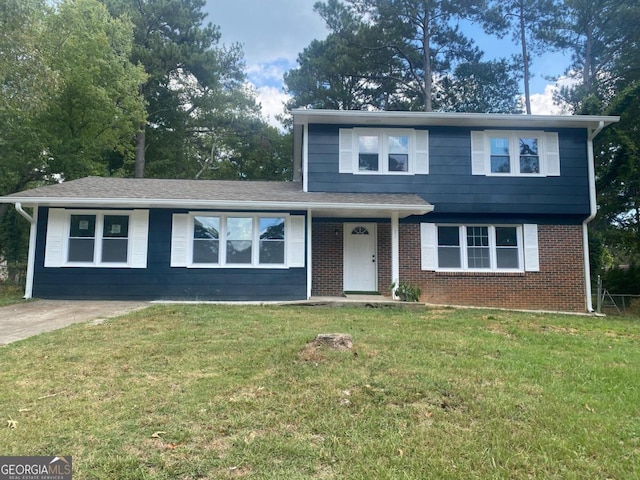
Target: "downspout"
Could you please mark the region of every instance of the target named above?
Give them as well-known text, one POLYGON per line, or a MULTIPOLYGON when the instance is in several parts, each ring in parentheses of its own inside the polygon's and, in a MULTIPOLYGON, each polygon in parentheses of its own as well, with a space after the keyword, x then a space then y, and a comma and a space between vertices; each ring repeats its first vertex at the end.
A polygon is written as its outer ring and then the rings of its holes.
POLYGON ((598 125, 593 131, 589 132, 587 145, 588 163, 589 192, 590 198, 590 215, 583 221, 583 244, 584 258, 585 286, 586 304, 588 312, 593 312, 591 281, 591 272, 589 258, 588 229, 588 224, 595 218, 597 211, 597 205, 595 181, 595 162, 593 144, 593 139, 601 132, 604 127, 604 122, 600 121, 598 125))
POLYGON ((311 299, 312 291, 312 278, 313 280, 312 264, 312 210, 308 208, 307 213, 306 243, 306 253, 307 275, 307 300, 311 299))
POLYGON ((26 280, 24 298, 28 299, 32 298, 33 284, 35 261, 35 252, 37 228, 37 217, 38 207, 36 204, 33 208, 33 216, 29 215, 22 207, 21 203, 17 202, 15 205, 15 210, 30 223, 30 234, 28 256, 26 280))

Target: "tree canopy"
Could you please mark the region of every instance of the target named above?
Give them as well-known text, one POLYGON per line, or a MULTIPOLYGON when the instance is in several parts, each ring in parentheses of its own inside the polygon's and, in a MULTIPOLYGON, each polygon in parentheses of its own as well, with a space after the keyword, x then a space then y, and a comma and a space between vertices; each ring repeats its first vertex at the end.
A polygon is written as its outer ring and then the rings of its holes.
POLYGON ((460 20, 478 19, 486 5, 485 0, 345 0, 329 0, 315 4, 315 8, 332 32, 325 41, 315 41, 301 53, 298 59, 299 68, 290 71, 285 77, 285 89, 292 97, 289 106, 308 106, 316 108, 371 108, 387 110, 446 110, 484 112, 519 112, 518 77, 510 63, 504 60, 484 61, 482 53, 464 33, 459 24, 460 20))

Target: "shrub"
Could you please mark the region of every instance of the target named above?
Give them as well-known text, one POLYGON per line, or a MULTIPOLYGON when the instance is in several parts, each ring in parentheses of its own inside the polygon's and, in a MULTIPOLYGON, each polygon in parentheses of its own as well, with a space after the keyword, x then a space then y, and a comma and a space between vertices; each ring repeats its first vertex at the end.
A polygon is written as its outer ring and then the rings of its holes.
POLYGON ((405 282, 401 282, 397 285, 394 281, 390 288, 391 291, 395 291, 396 295, 400 298, 401 301, 414 302, 418 302, 421 294, 421 289, 418 287, 405 282))

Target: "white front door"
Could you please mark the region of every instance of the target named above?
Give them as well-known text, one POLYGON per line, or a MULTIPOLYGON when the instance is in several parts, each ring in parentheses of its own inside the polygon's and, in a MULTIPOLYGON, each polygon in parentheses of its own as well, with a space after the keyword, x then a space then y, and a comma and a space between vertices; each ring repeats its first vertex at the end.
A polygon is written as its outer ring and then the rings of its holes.
POLYGON ((344 291, 350 291, 373 292, 378 290, 377 280, 376 223, 344 223, 344 291))

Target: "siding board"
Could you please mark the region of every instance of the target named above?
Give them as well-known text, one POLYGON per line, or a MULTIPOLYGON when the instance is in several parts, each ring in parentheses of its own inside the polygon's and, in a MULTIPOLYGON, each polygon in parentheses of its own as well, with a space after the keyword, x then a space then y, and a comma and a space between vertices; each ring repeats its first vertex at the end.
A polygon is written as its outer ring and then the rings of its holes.
POLYGON ((309 125, 309 144, 308 187, 310 192, 399 193, 416 193, 435 206, 435 211, 466 213, 511 214, 589 215, 589 186, 586 143, 586 131, 579 129, 559 130, 559 149, 561 161, 560 177, 490 177, 471 174, 471 128, 428 127, 430 146, 429 175, 406 176, 400 175, 358 175, 338 173, 338 129, 350 125, 309 125))
POLYGON ((141 269, 103 268, 45 268, 43 262, 48 209, 42 206, 39 211, 33 297, 44 298, 77 299, 119 299, 156 300, 167 299, 260 301, 306 299, 306 268, 274 269, 249 269, 231 268, 201 269, 173 268, 169 267, 172 214, 182 212, 162 209, 151 209, 149 213, 149 231, 147 257, 147 268, 141 269))

